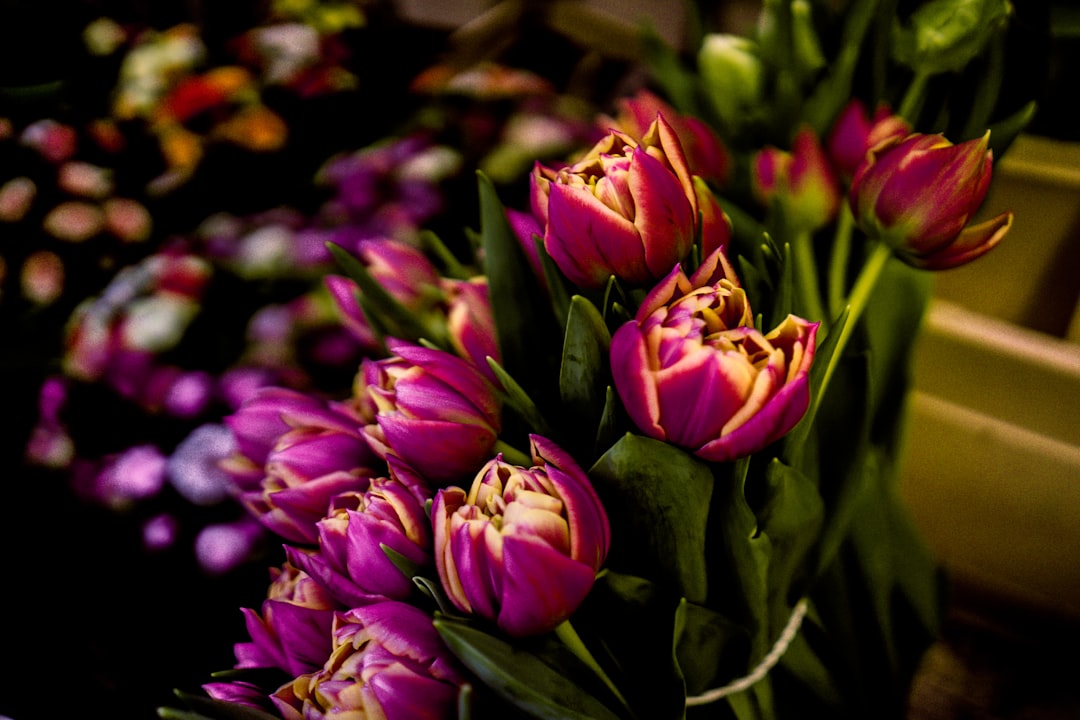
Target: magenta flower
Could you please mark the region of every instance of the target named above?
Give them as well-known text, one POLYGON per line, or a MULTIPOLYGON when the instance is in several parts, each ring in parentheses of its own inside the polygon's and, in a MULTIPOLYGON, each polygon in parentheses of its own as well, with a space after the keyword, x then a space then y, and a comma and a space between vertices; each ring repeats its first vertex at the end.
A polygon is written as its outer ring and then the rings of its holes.
POLYGON ((865 161, 870 150, 884 143, 904 138, 912 132, 910 124, 901 117, 893 114, 887 105, 879 105, 872 116, 868 115, 865 105, 857 98, 850 101, 837 118, 828 137, 827 144, 828 155, 834 167, 843 178, 850 180, 860 165, 865 161))
POLYGON ((286 561, 280 568, 271 568, 271 582, 266 599, 258 612, 249 608, 242 608, 250 642, 237 643, 234 648, 238 668, 279 668, 293 676, 316 671, 322 667, 332 650, 332 629, 335 606, 332 598, 307 574, 286 561))
POLYGON ((363 433, 361 421, 344 404, 328 402, 282 388, 265 388, 257 393, 237 411, 223 420, 236 437, 238 451, 222 462, 240 492, 239 497, 244 506, 270 530, 293 542, 313 545, 318 539, 316 524, 325 514, 330 498, 347 491, 364 489, 378 459, 363 433))
MULTIPOLYGON (((437 270, 421 249, 402 241, 386 238, 369 238, 358 241, 354 253, 372 276, 391 296, 405 307, 415 311, 431 310, 441 298, 440 278, 437 270)), ((336 305, 344 325, 367 351, 381 350, 381 343, 365 317, 358 300, 360 291, 356 283, 347 277, 330 274, 323 279, 336 305)))
POLYGON ((619 113, 613 118, 603 117, 611 125, 636 139, 645 136, 658 114, 662 115, 676 133, 684 150, 689 170, 692 174, 724 186, 730 181, 733 170, 733 162, 730 153, 714 130, 706 123, 694 116, 680 114, 658 95, 646 89, 639 89, 631 96, 621 98, 615 102, 619 113))
POLYGON ((992 151, 988 149, 988 132, 981 137, 954 145, 941 134, 914 134, 874 148, 853 177, 849 200, 858 227, 869 235, 887 243, 901 260, 915 267, 933 270, 949 269, 968 262, 988 252, 1004 237, 1012 223, 1013 213, 1005 212, 976 225, 969 226, 969 222, 983 202, 991 181, 992 151))
POLYGON ((442 484, 473 475, 490 455, 501 429, 501 404, 491 383, 469 362, 450 353, 388 337, 387 344, 394 356, 376 361, 366 359, 362 362, 360 383, 375 412, 373 422, 364 428, 375 450, 383 456, 396 455, 431 483, 442 484))
POLYGON ((809 402, 808 373, 813 359, 818 325, 790 315, 774 330, 764 335, 752 327, 752 313, 743 292, 715 261, 705 264, 689 279, 678 266, 645 298, 634 319, 624 324, 613 335, 610 353, 614 384, 629 415, 644 435, 680 446, 709 461, 728 461, 754 452, 773 442, 793 428, 806 411, 809 402))
POLYGON ((487 464, 475 478, 468 494, 460 487, 447 487, 437 492, 432 509, 436 567, 445 592, 458 609, 495 621, 502 630, 515 637, 549 632, 569 617, 586 597, 609 550, 610 532, 607 516, 585 473, 566 453, 545 438, 532 435, 531 448, 534 465, 528 469, 504 463, 501 454, 487 464))
POLYGON ((336 718, 385 718, 389 720, 439 720, 453 716, 460 685, 466 682, 463 673, 435 630, 431 617, 415 606, 398 601, 385 601, 336 615, 333 652, 321 670, 298 677, 272 694, 271 698, 284 720, 328 720, 336 718))
POLYGON ((710 209, 703 214, 714 221, 700 228, 698 219, 702 201, 716 201, 702 184, 695 184, 677 134, 663 116, 659 114, 639 142, 621 131, 613 130, 575 164, 557 170, 537 163, 530 177, 532 210, 543 229, 546 252, 570 281, 583 288, 599 288, 613 275, 634 286, 649 286, 687 256, 700 230, 706 248, 726 245, 727 225, 714 222, 722 214, 710 209))
POLYGON ((423 482, 397 458, 389 456, 389 476, 371 478, 366 489, 342 493, 331 500, 326 516, 318 522, 319 546, 317 550, 305 550, 286 546, 286 553, 292 563, 309 574, 324 587, 331 596, 345 606, 354 607, 386 598, 405 600, 413 590, 412 580, 394 565, 382 549, 384 545, 420 568, 431 563, 431 532, 425 504, 432 495, 423 482))
POLYGON ((767 207, 778 202, 789 221, 799 228, 812 231, 824 226, 834 218, 840 202, 840 192, 836 176, 817 136, 811 128, 804 126, 798 131, 789 152, 769 145, 754 154, 751 179, 754 195, 763 206, 767 207))
POLYGON ((443 280, 443 286, 447 296, 447 326, 452 347, 459 356, 468 360, 498 387, 498 380, 487 361, 489 357, 501 363, 501 357, 492 309, 490 304, 487 277, 479 276, 466 280, 443 280))

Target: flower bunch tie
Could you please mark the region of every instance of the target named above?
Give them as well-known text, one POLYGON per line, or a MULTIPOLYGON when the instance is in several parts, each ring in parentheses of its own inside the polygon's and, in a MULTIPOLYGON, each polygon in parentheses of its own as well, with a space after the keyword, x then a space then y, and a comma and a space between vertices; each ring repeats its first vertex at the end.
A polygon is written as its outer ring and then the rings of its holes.
POLYGON ((746 690, 764 677, 779 661, 800 629, 808 608, 808 600, 804 597, 795 606, 785 627, 769 652, 750 673, 723 686, 686 699, 686 707, 709 704, 729 695, 746 690))

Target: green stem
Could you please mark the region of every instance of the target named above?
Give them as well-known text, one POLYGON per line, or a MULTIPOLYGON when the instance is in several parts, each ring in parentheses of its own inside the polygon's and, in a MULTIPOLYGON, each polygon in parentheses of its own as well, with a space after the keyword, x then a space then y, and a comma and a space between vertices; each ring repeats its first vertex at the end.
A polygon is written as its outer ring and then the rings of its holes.
POLYGON ((915 117, 918 113, 925 94, 926 87, 930 78, 930 74, 921 70, 916 72, 910 85, 908 88, 899 108, 898 115, 906 120, 914 126, 917 118, 915 117))
POLYGON ((887 244, 879 241, 872 250, 857 279, 848 298, 849 315, 840 330, 840 334, 832 356, 832 361, 827 368, 817 395, 816 406, 824 395, 829 382, 847 343, 864 310, 885 266, 892 255, 892 251, 887 244))
POLYGON ((829 318, 823 306, 817 267, 812 244, 812 234, 807 231, 800 231, 795 234, 792 244, 793 259, 796 285, 801 307, 798 309, 806 320, 826 322, 829 318))
POLYGON ((850 258, 851 242, 854 220, 850 207, 845 203, 841 203, 830 263, 828 286, 828 304, 831 317, 837 317, 843 308, 849 258, 850 258))
POLYGON ((555 629, 556 636, 560 639, 573 655, 583 662, 606 685, 627 710, 631 709, 625 698, 603 670, 587 648, 568 619, 559 624, 555 629))

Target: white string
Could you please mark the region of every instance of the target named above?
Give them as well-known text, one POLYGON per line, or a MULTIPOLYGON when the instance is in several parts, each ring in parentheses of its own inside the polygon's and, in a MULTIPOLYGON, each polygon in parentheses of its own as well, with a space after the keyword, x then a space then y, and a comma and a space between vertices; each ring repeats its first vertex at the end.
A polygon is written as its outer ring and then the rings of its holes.
POLYGON ((745 690, 763 678, 778 662, 798 632, 808 608, 807 598, 803 598, 795 606, 787 624, 769 652, 757 666, 747 675, 737 679, 724 686, 710 690, 700 695, 688 697, 686 701, 686 706, 692 706, 708 704, 729 695, 745 690))

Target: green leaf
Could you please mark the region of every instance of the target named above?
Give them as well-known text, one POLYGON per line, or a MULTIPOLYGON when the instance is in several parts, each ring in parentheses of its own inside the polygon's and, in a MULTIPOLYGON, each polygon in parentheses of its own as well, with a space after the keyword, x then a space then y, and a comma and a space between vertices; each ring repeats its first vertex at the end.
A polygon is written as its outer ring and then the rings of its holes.
POLYGON ((1016 138, 1029 124, 1034 119, 1038 107, 1036 101, 1031 101, 1024 106, 1014 114, 990 126, 990 139, 989 144, 995 160, 1000 160, 1016 138))
POLYGON ((772 625, 779 628, 785 623, 791 608, 806 591, 810 579, 805 562, 811 548, 817 543, 823 522, 824 504, 815 484, 799 471, 774 458, 766 467, 763 479, 765 499, 763 506, 757 513, 759 531, 769 537, 773 550, 768 573, 772 612, 772 625), (790 593, 793 586, 797 593, 790 593))
POLYGON ((790 464, 796 467, 800 466, 799 459, 808 436, 813 428, 816 415, 821 402, 821 388, 826 378, 835 372, 832 367, 840 361, 840 357, 835 354, 843 330, 848 320, 849 311, 846 307, 832 324, 829 333, 817 346, 809 375, 810 405, 805 415, 795 427, 783 440, 782 457, 790 464))
POLYGON ((709 588, 706 567, 706 534, 710 503, 713 492, 713 478, 708 466, 685 452, 667 443, 628 433, 608 450, 588 472, 609 516, 614 542, 607 564, 613 569, 662 583, 669 583, 675 592, 693 602, 703 603, 709 588))
POLYGON ((605 390, 610 384, 608 357, 610 348, 611 336, 598 309, 584 297, 575 294, 571 302, 567 320, 559 378, 560 397, 565 411, 564 421, 570 425, 570 432, 566 433, 570 440, 589 443, 589 450, 605 406, 606 394, 605 390))
POLYGON ((757 518, 746 499, 746 489, 748 461, 744 460, 732 467, 732 477, 722 479, 717 485, 715 500, 718 512, 713 525, 719 528, 719 542, 714 541, 730 576, 718 578, 715 583, 719 588, 730 587, 740 588, 738 593, 718 596, 710 605, 716 607, 748 629, 751 639, 751 662, 764 657, 771 642, 769 635, 769 590, 768 579, 772 548, 771 539, 760 532, 757 518))
POLYGON ((605 403, 598 424, 594 446, 594 455, 599 454, 601 450, 612 446, 625 431, 626 417, 622 404, 612 386, 608 385, 605 390, 605 403))
POLYGON ((567 288, 567 281, 553 260, 547 252, 542 239, 539 235, 534 235, 533 240, 535 244, 554 312, 565 330, 565 323, 570 309, 571 295, 567 288))
POLYGON ((676 640, 676 654, 681 671, 685 677, 686 692, 688 696, 701 695, 707 691, 724 685, 745 673, 751 651, 750 642, 746 629, 719 613, 699 605, 683 602, 681 606, 682 616, 682 626, 676 640))
POLYGON ((531 397, 503 367, 493 359, 487 358, 489 366, 495 374, 504 392, 504 402, 515 410, 526 422, 533 432, 546 436, 550 435, 551 429, 531 397))
POLYGON ((327 247, 339 265, 358 286, 361 294, 359 300, 369 321, 386 335, 390 335, 406 340, 417 341, 425 339, 439 347, 446 348, 445 329, 424 322, 411 310, 403 305, 390 295, 357 258, 343 248, 333 243, 326 243, 327 247))
POLYGON ((768 329, 776 327, 793 311, 794 303, 794 263, 792 249, 789 244, 784 244, 781 259, 781 273, 770 301, 771 307, 769 318, 768 329))
POLYGON ((638 718, 654 720, 677 720, 683 717, 685 709, 685 682, 675 656, 682 615, 680 608, 683 602, 668 584, 651 582, 647 579, 605 569, 598 577, 592 590, 573 617, 574 625, 598 662, 621 690, 638 718))
POLYGON ((429 254, 438 259, 443 269, 443 274, 447 277, 463 280, 473 277, 476 273, 461 263, 457 258, 442 241, 437 234, 430 230, 424 229, 419 232, 419 238, 423 247, 429 254))
POLYGON ((173 693, 194 711, 194 713, 186 713, 168 708, 161 708, 157 711, 160 717, 176 720, 275 720, 275 716, 252 707, 220 701, 212 698, 187 693, 176 689, 173 693), (176 715, 168 714, 172 712, 182 713, 176 715))
POLYGON ((548 310, 549 303, 506 217, 504 208, 492 183, 482 172, 478 172, 481 222, 481 235, 485 274, 488 278, 490 299, 501 355, 501 365, 512 377, 529 384, 528 391, 536 397, 556 397, 555 388, 542 384, 557 377, 558 345, 551 347, 545 339, 562 336, 557 321, 548 310))
POLYGON ((508 702, 542 720, 619 720, 620 716, 568 677, 543 661, 536 655, 522 648, 522 643, 511 643, 482 631, 464 622, 437 615, 433 624, 448 647, 483 683, 508 702))
MULTIPOLYGON (((829 669, 807 640, 805 629, 795 634, 780 660, 778 665, 789 673, 828 706, 834 709, 841 707, 843 703, 843 697, 829 669)), ((809 624, 810 620, 804 619, 804 628, 809 624)))

